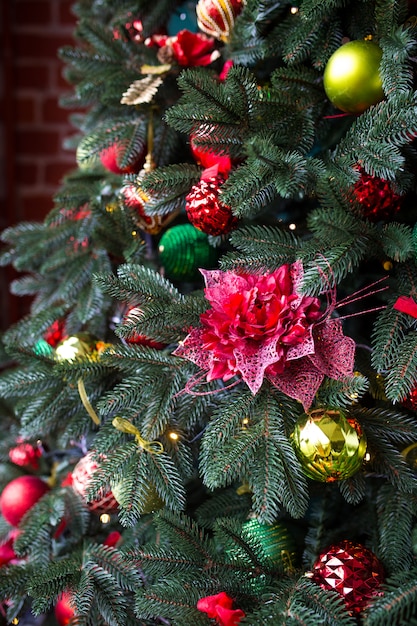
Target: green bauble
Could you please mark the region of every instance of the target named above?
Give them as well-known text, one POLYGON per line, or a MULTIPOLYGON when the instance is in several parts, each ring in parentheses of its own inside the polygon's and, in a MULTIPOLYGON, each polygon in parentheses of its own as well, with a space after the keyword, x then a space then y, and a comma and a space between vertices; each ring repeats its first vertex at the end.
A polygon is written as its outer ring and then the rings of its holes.
POLYGON ((208 269, 213 268, 217 260, 217 251, 209 244, 207 235, 198 230, 190 224, 180 224, 170 228, 162 235, 159 245, 159 256, 161 265, 164 267, 165 273, 168 279, 173 280, 194 281, 200 277, 199 268, 203 268, 208 269))
MULTIPOLYGON (((248 542, 261 547, 262 551, 260 558, 265 564, 271 565, 289 571, 294 570, 296 558, 295 551, 295 543, 287 528, 284 524, 278 522, 272 525, 260 523, 255 517, 243 523, 242 528, 242 538, 248 542)), ((237 546, 228 551, 229 557, 234 558, 246 558, 246 553, 237 546)))
POLYGON ((366 437, 359 424, 356 420, 338 409, 317 409, 301 416, 297 421, 295 429, 292 436, 294 449, 306 475, 310 478, 323 482, 332 482, 349 478, 355 474, 361 467, 366 451, 366 437))
POLYGON ((52 347, 45 339, 41 338, 36 343, 33 348, 36 355, 41 356, 51 357, 54 356, 54 350, 52 347))
POLYGON ((377 103, 384 98, 384 93, 379 69, 382 56, 382 50, 375 42, 366 40, 355 40, 347 43, 338 48, 330 58, 326 66, 323 77, 323 84, 327 96, 334 106, 345 112, 353 114, 360 114, 372 105, 377 103))
MULTIPOLYGON (((142 505, 140 512, 141 515, 149 514, 158 511, 164 507, 164 501, 161 499, 153 485, 149 485, 145 503, 142 505)), ((123 497, 122 482, 112 486, 112 492, 115 499, 120 506, 128 511, 131 507, 131 503, 130 500, 123 497)))

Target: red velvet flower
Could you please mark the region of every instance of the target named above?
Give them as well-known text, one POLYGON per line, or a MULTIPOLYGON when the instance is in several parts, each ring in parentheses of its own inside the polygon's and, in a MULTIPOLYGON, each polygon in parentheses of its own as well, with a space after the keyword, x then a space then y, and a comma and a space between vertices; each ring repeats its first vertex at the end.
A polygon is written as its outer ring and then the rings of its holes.
POLYGON ((335 378, 346 376, 353 371, 354 341, 342 335, 340 322, 326 318, 321 322, 320 303, 318 299, 301 294, 298 290, 302 277, 302 264, 298 262, 291 265, 284 265, 272 273, 256 274, 201 270, 206 282, 205 296, 212 306, 200 316, 201 327, 192 329, 173 354, 184 357, 200 366, 206 373, 207 381, 221 379, 226 382, 237 375, 246 383, 254 394, 259 390, 265 377, 288 395, 301 401, 308 408, 325 375, 335 378))
POLYGON ((196 66, 207 66, 220 57, 219 51, 214 49, 215 43, 214 39, 201 33, 194 33, 185 29, 178 32, 177 35, 169 37, 163 35, 159 36, 156 35, 152 37, 151 41, 163 49, 163 58, 168 59, 170 55, 181 66, 191 67, 196 66))
POLYGON ((233 601, 225 592, 220 592, 220 593, 202 598, 197 602, 197 609, 207 614, 209 618, 215 619, 222 626, 236 626, 245 615, 245 613, 240 609, 232 609, 233 601))

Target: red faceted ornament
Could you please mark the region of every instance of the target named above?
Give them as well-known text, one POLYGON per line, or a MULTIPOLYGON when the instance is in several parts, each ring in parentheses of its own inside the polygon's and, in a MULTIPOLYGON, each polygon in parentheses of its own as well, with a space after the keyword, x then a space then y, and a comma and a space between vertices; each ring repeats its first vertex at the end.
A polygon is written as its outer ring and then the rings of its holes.
POLYGON ((354 543, 348 540, 344 540, 332 546, 317 559, 309 576, 315 582, 325 589, 337 591, 344 599, 349 613, 358 614, 365 609, 375 596, 382 595, 380 587, 384 581, 384 571, 381 563, 372 551, 360 544, 354 543))
POLYGON ((91 451, 85 457, 81 458, 75 467, 72 473, 72 487, 84 500, 90 510, 98 513, 98 514, 111 512, 117 510, 118 504, 110 489, 101 495, 97 500, 87 501, 86 496, 87 490, 92 477, 98 468, 97 463, 93 460, 91 451))
POLYGON ((359 180, 355 184, 353 190, 356 201, 359 203, 363 217, 371 221, 376 221, 390 219, 394 217, 399 210, 402 202, 402 197, 394 192, 387 180, 369 175, 362 170, 359 180))
POLYGON ((34 505, 50 488, 47 483, 37 476, 31 475, 25 475, 16 478, 7 484, 0 497, 0 511, 7 522, 13 526, 18 526, 21 520, 24 516, 34 505))
POLYGON ((200 29, 207 34, 212 36, 221 41, 227 42, 232 31, 236 18, 242 11, 244 4, 244 0, 199 0, 196 7, 197 23, 200 29))
POLYGON ((186 203, 185 207, 187 216, 191 224, 196 228, 206 234, 214 236, 222 235, 226 234, 237 227, 238 223, 238 219, 232 214, 231 208, 220 201, 220 188, 225 179, 221 174, 207 179, 202 177, 198 184, 194 185, 189 193, 186 197, 186 203))

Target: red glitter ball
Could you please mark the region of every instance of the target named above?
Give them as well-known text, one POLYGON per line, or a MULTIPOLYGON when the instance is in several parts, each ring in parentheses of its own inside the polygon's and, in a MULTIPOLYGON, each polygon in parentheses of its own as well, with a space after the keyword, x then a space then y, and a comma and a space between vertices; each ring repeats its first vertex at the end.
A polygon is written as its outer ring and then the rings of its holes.
POLYGON ((230 207, 222 203, 219 198, 219 190, 221 185, 224 181, 224 177, 220 175, 219 176, 206 179, 201 179, 198 184, 193 186, 190 192, 186 197, 186 205, 185 207, 188 219, 193 226, 206 234, 215 236, 226 234, 237 227, 238 223, 238 219, 233 215, 230 207))
POLYGON ((362 171, 361 176, 354 186, 354 195, 361 208, 362 216, 372 221, 385 220, 394 217, 400 208, 402 199, 402 196, 394 193, 388 181, 384 179, 372 176, 362 171))
MULTIPOLYGON (((98 467, 97 463, 93 460, 91 452, 88 452, 87 455, 81 458, 76 465, 72 473, 72 487, 85 501, 86 499, 86 493, 91 480, 98 467)), ((118 504, 111 491, 111 489, 100 496, 97 500, 87 501, 86 502, 89 509, 99 514, 111 512, 117 510, 118 504)))
POLYGON ((410 392, 407 396, 407 397, 403 399, 402 404, 404 407, 408 409, 413 411, 417 411, 417 386, 416 385, 410 392))
POLYGON ((65 338, 65 324, 64 320, 57 320, 46 330, 44 334, 44 338, 47 343, 54 348, 65 338))
POLYGON ((348 540, 344 540, 337 544, 333 545, 324 553, 320 555, 313 567, 311 578, 324 589, 335 590, 344 598, 348 611, 352 614, 358 614, 365 609, 374 597, 382 594, 379 588, 384 581, 384 571, 381 563, 372 551, 360 544, 356 544, 348 540))

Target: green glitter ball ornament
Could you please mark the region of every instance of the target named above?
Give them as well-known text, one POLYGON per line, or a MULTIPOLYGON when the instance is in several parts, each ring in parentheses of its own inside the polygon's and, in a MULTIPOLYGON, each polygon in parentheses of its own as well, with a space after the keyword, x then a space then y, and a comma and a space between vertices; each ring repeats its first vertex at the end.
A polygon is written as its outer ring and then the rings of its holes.
MULTIPOLYGON (((243 523, 241 532, 243 540, 247 542, 252 548, 257 551, 258 557, 264 564, 281 568, 288 572, 294 570, 296 561, 295 541, 284 524, 279 522, 271 525, 260 523, 255 517, 243 523)), ((230 558, 234 559, 247 559, 247 554, 245 550, 237 545, 232 549, 227 550, 230 558)))
POLYGON ((321 408, 302 415, 297 421, 292 438, 294 449, 306 476, 315 480, 323 482, 332 482, 346 479, 354 475, 361 467, 366 451, 366 437, 359 424, 356 420, 338 409, 325 409, 321 408))
POLYGON ((36 342, 36 343, 33 348, 34 351, 36 355, 41 356, 50 357, 54 356, 54 351, 52 347, 47 341, 42 338, 36 342))
POLYGON ((193 281, 200 278, 199 268, 212 269, 217 260, 217 254, 216 249, 209 244, 207 235, 198 230, 192 224, 181 224, 172 227, 166 231, 162 236, 159 243, 159 258, 168 279, 179 281, 193 281))

